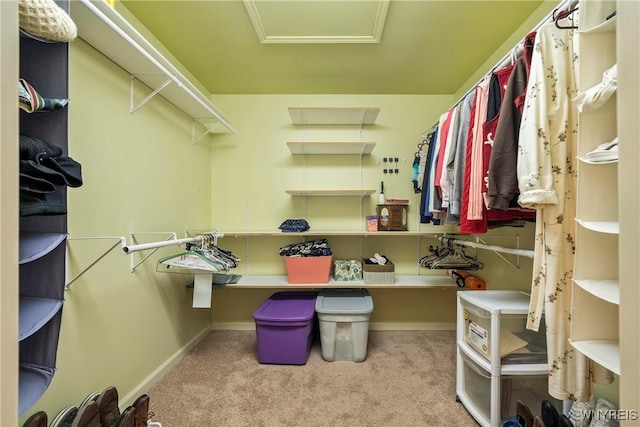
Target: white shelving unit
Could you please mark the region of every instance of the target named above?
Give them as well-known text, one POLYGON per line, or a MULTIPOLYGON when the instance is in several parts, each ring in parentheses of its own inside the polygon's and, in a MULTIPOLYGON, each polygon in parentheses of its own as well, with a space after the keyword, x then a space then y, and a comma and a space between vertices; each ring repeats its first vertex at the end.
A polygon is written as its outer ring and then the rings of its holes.
POLYGON ((348 155, 360 155, 371 154, 376 144, 375 142, 335 142, 331 141, 323 142, 286 142, 292 154, 306 155, 307 154, 325 154, 329 155, 333 154, 348 155))
POLYGON ((300 125, 370 125, 376 122, 380 109, 379 107, 291 107, 288 109, 293 124, 300 125))
POLYGON ((292 196, 311 197, 362 197, 369 196, 377 191, 370 189, 346 190, 336 190, 286 190, 286 192, 292 196))
POLYGON ((71 2, 71 15, 78 28, 78 36, 132 75, 132 90, 131 109, 133 113, 154 95, 159 94, 177 107, 194 120, 208 126, 209 133, 231 132, 236 133, 227 118, 216 108, 207 95, 203 94, 185 75, 151 43, 142 35, 119 13, 104 0, 76 0, 71 2), (152 89, 152 93, 136 105, 133 99, 133 84, 136 79, 152 89))
MULTIPOLYGON (((326 128, 327 126, 344 127, 358 126, 360 141, 311 141, 287 142, 288 147, 293 155, 360 155, 371 154, 376 142, 362 142, 362 126, 374 124, 381 108, 375 107, 291 107, 288 109, 293 125, 303 125, 305 137, 307 126, 320 126, 326 128)), ((304 197, 327 196, 331 197, 338 196, 366 197, 377 191, 372 189, 305 189, 290 189, 285 191, 290 195, 304 197)), ((362 182, 362 166, 360 162, 360 174, 362 182)), ((302 170, 305 176, 306 171, 302 170)))
POLYGON ((262 289, 279 288, 313 289, 322 288, 383 288, 406 289, 416 289, 420 288, 431 289, 450 289, 458 287, 451 278, 447 276, 396 275, 394 278, 394 283, 380 284, 366 284, 362 281, 336 281, 331 278, 328 283, 292 284, 288 283, 287 276, 281 275, 252 275, 242 277, 237 284, 228 284, 227 287, 236 288, 258 288, 262 289))
MULTIPOLYGON (((619 235, 620 229, 618 219, 619 205, 618 162, 589 162, 584 160, 587 154, 603 143, 613 140, 617 135, 617 117, 616 98, 615 94, 600 107, 584 109, 580 114, 580 128, 578 138, 577 200, 576 221, 576 249, 574 266, 570 340, 573 347, 592 361, 620 375, 619 324, 620 287, 619 280, 619 235)), ((602 82, 604 72, 617 63, 616 52, 616 17, 612 15, 616 8, 616 1, 582 0, 580 4, 580 62, 579 91, 586 91, 602 82)))
MULTIPOLYGON (((546 344, 544 327, 537 333, 525 329, 529 307, 529 294, 517 291, 490 291, 459 291, 457 309, 457 369, 456 388, 457 398, 481 426, 500 427, 504 419, 515 415, 515 400, 522 400, 526 404, 537 405, 544 399, 553 400, 547 395, 548 367, 546 359, 546 344)), ((560 403, 556 401, 556 407, 561 408, 560 403)))

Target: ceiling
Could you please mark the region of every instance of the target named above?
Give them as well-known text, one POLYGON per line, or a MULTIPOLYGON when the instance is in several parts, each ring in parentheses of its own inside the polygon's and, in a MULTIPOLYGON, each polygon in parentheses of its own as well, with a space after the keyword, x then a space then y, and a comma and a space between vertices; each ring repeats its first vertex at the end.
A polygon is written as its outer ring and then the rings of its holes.
POLYGON ((540 0, 461 1, 411 0, 119 0, 212 94, 454 94, 544 1, 540 0))

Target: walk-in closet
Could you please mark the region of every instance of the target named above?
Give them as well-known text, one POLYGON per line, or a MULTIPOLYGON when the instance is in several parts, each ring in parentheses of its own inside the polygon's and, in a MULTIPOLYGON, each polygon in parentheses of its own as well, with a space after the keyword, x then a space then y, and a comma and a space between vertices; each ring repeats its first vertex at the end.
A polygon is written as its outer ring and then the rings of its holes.
POLYGON ((0 427, 383 426, 481 426, 485 427, 628 426, 640 424, 640 293, 637 286, 640 259, 639 124, 640 3, 625 0, 415 1, 395 0, 287 1, 269 0, 0 0, 0 181, 0 427))

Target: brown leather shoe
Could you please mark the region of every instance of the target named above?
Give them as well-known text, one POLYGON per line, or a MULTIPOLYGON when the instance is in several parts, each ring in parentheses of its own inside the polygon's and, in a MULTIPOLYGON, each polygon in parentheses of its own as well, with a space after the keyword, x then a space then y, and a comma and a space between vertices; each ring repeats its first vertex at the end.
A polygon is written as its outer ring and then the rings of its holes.
POLYGON ((70 427, 78 414, 79 408, 75 406, 68 406, 70 407, 63 408, 54 418, 51 422, 50 427, 70 427))
POLYGON ((133 404, 134 411, 135 427, 147 427, 147 422, 149 414, 149 397, 147 394, 143 394, 136 399, 133 404))
POLYGON ((98 405, 99 409, 100 422, 102 427, 113 427, 116 419, 120 416, 120 414, 117 389, 113 386, 110 386, 101 392, 96 401, 98 405))
POLYGON ((47 427, 48 421, 47 414, 43 411, 38 411, 29 417, 24 423, 23 427, 47 427))
POLYGON ((516 415, 519 422, 521 426, 526 427, 532 427, 534 418, 529 407, 520 400, 516 400, 516 415))
POLYGON ((97 403, 92 401, 86 405, 79 409, 77 414, 70 427, 101 427, 100 417, 99 412, 99 408, 97 403))
POLYGON ((534 418, 533 422, 532 427, 546 427, 544 422, 540 416, 536 415, 534 418))
POLYGON ((134 417, 135 410, 133 406, 128 406, 130 407, 125 408, 118 418, 115 421, 114 427, 136 427, 135 420, 135 415, 134 417))

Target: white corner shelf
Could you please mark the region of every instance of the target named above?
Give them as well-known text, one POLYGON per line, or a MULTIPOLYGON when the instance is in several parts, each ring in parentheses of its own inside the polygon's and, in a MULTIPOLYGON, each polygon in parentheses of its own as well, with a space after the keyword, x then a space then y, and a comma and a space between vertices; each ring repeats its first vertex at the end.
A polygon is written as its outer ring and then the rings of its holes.
POLYGON ((331 197, 339 196, 354 197, 362 197, 369 196, 377 191, 375 190, 286 190, 286 192, 292 196, 331 197))
POLYGON ((377 143, 373 142, 304 142, 287 142, 287 145, 293 155, 300 154, 313 154, 328 155, 332 154, 347 155, 353 154, 358 155, 370 154, 377 143))
POLYGON ((619 234, 619 221, 610 221, 590 220, 576 219, 576 222, 581 226, 589 230, 601 233, 612 234, 619 234))
POLYGON ((380 109, 379 107, 289 107, 289 112, 293 124, 300 125, 368 125, 376 122, 380 109))
POLYGON ((574 278, 574 283, 587 292, 598 298, 613 304, 618 305, 620 304, 620 287, 618 279, 578 279, 574 278))
POLYGON ((596 363, 618 375, 620 374, 620 349, 618 341, 610 340, 591 340, 579 341, 569 340, 572 346, 581 353, 596 363))
POLYGON ((199 89, 186 77, 120 14, 105 1, 76 0, 71 2, 71 16, 78 29, 78 36, 125 70, 131 75, 154 91, 146 100, 157 93, 193 119, 207 125, 212 120, 215 124, 207 130, 212 133, 236 132, 227 119, 199 89))

